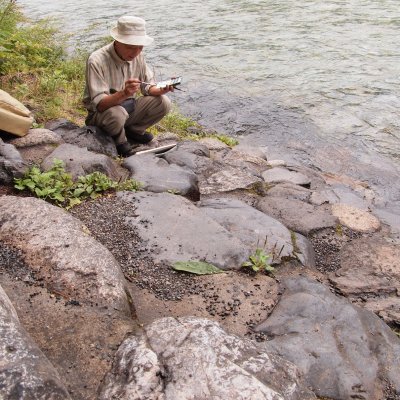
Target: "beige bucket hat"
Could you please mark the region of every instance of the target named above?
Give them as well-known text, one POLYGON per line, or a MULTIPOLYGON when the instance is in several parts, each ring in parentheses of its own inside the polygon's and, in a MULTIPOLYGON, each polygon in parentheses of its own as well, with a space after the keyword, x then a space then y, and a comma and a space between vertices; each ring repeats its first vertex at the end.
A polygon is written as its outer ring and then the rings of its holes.
POLYGON ((141 18, 133 16, 121 16, 117 22, 117 26, 111 29, 110 33, 113 38, 117 41, 124 44, 140 46, 146 46, 151 44, 154 39, 148 36, 147 36, 145 28, 145 20, 141 18))

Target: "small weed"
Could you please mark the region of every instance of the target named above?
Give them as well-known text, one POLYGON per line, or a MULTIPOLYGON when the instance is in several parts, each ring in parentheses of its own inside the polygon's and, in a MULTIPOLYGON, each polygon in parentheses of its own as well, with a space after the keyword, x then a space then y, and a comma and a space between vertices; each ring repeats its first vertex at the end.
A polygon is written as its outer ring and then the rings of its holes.
POLYGON ((275 270, 275 269, 270 263, 270 261, 272 257, 270 254, 266 254, 263 249, 259 248, 257 248, 254 254, 249 256, 249 261, 243 263, 241 267, 246 267, 251 268, 254 272, 258 272, 261 270, 265 271, 267 274, 272 275, 275 270))
POLYGON ((99 172, 94 172, 85 176, 81 176, 74 182, 71 175, 65 171, 63 162, 60 160, 54 160, 53 167, 47 171, 42 172, 39 168, 35 166, 30 169, 22 178, 16 179, 14 187, 19 190, 28 190, 33 193, 36 197, 52 202, 59 206, 69 208, 79 204, 84 200, 89 198, 94 199, 98 197, 103 193, 112 190, 118 191, 123 190, 135 191, 140 190, 140 183, 130 179, 119 183, 112 180, 104 174, 99 172))

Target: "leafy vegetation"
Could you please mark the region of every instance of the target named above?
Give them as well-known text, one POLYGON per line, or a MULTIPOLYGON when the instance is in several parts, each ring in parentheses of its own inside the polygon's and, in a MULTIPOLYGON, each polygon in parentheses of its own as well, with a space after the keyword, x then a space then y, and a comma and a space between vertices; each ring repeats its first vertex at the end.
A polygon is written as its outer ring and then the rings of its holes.
POLYGON ((89 198, 94 199, 106 192, 112 190, 114 191, 125 190, 135 191, 140 190, 140 184, 136 181, 130 179, 120 183, 112 180, 108 177, 100 172, 96 172, 80 177, 74 182, 71 175, 65 171, 63 162, 59 160, 55 160, 52 168, 47 171, 42 172, 38 167, 34 166, 22 178, 16 179, 14 187, 19 190, 28 190, 33 193, 36 197, 52 202, 59 206, 63 206, 70 208, 81 203, 84 200, 89 198))
POLYGON ((268 274, 273 275, 275 268, 269 263, 272 258, 271 254, 266 254, 263 249, 257 247, 254 254, 249 256, 249 260, 241 265, 244 267, 251 268, 254 272, 258 272, 261 270, 268 274))
POLYGON ((223 273, 224 271, 218 268, 211 264, 205 262, 199 261, 188 261, 184 262, 177 262, 172 265, 172 268, 176 270, 181 271, 187 272, 199 275, 215 274, 219 273, 223 273))

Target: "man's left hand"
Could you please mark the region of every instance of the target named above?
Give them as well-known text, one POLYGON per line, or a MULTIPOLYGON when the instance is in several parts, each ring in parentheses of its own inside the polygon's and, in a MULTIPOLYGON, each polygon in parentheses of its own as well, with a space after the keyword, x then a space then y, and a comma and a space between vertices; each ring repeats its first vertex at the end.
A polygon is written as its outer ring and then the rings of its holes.
POLYGON ((155 86, 152 86, 149 90, 149 94, 153 96, 158 96, 163 95, 169 92, 174 92, 174 86, 170 85, 163 88, 159 88, 155 86))

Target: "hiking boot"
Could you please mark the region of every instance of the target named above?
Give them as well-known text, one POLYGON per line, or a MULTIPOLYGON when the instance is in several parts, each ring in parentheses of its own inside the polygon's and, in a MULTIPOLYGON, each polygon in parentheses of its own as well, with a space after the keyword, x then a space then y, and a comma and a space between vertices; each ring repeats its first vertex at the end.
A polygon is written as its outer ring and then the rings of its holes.
POLYGON ((138 145, 132 145, 128 142, 126 142, 116 146, 117 152, 120 156, 124 157, 128 157, 135 154, 136 152, 136 148, 140 146, 138 145))
POLYGON ((154 137, 151 133, 147 132, 140 133, 134 132, 132 132, 128 130, 126 130, 126 135, 128 139, 134 142, 142 144, 146 144, 152 141, 154 137))

